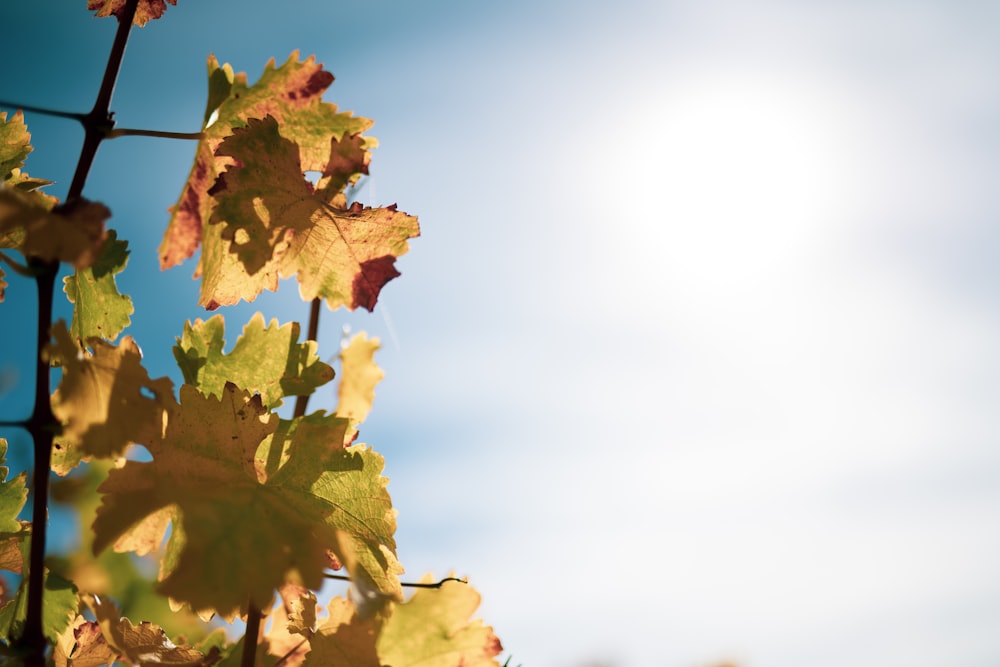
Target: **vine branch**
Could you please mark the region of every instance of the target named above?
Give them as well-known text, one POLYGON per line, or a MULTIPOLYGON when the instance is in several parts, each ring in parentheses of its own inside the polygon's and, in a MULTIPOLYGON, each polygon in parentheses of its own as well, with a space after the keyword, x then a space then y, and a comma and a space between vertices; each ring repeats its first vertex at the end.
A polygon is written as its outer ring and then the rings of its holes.
POLYGON ((105 135, 105 139, 112 139, 124 136, 139 136, 186 140, 201 140, 205 135, 201 132, 179 132, 125 128, 119 129, 111 129, 105 135))
MULTIPOLYGON (((43 628, 44 563, 47 531, 47 512, 53 438, 60 427, 51 410, 50 368, 40 353, 49 342, 55 282, 59 266, 58 262, 31 260, 28 265, 35 273, 38 301, 36 372, 34 408, 27 427, 32 436, 34 448, 34 463, 32 475, 32 536, 29 558, 27 610, 24 628, 19 644, 26 652, 26 665, 41 667, 45 664, 46 640, 43 628)), ((58 208, 70 209, 78 203, 99 145, 108 129, 113 127, 110 103, 139 0, 128 0, 122 13, 102 82, 94 107, 86 116, 69 115, 84 124, 85 137, 77 167, 65 200, 58 208)), ((63 111, 52 115, 66 115, 63 111)))

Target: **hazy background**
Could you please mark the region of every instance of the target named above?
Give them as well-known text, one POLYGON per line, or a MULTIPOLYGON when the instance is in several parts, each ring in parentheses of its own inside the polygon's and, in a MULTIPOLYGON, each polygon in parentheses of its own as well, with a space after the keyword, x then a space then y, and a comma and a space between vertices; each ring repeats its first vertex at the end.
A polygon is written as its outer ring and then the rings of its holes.
MULTIPOLYGON (((381 337, 385 379, 361 436, 385 456, 399 518, 399 555, 410 576, 456 570, 483 592, 482 615, 524 667, 699 666, 728 658, 748 667, 842 666, 985 667, 1000 664, 1000 344, 999 189, 1000 3, 955 1, 456 2, 182 0, 132 38, 114 102, 119 126, 196 132, 205 107, 205 59, 211 51, 255 82, 268 59, 315 54, 337 78, 326 99, 377 121, 371 133, 381 141, 362 200, 419 214, 423 230, 373 314, 323 313, 320 347, 333 355, 345 324, 381 337)), ((194 143, 127 137, 103 145, 84 194, 108 204, 133 253, 119 286, 137 298, 131 333, 143 347, 150 375, 179 377, 169 350, 185 319, 207 316, 195 306, 194 262, 160 275, 155 251, 191 163, 194 143)), ((91 108, 116 24, 90 18, 83 0, 0 4, 6 65, 0 71, 0 98, 78 111, 91 108)), ((72 122, 27 115, 36 148, 26 164, 30 174, 59 181, 49 192, 62 196, 70 180, 83 134, 72 122)), ((4 376, 29 387, 34 286, 14 278, 0 310, 4 376)), ((230 344, 255 310, 285 322, 308 317, 293 283, 226 314, 230 344)), ((20 388, 1 395, 0 419, 18 418, 31 408, 20 388)), ((13 448, 29 446, 23 434, 7 429, 13 448)), ((310 407, 334 404, 328 387, 310 407)))

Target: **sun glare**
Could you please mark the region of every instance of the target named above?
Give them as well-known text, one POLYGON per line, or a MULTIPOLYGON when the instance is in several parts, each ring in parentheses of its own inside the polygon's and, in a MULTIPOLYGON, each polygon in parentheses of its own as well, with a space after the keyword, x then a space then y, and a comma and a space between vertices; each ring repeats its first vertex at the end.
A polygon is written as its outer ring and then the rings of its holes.
POLYGON ((659 246, 666 251, 666 271, 684 276, 687 290, 696 285, 714 291, 741 282, 770 278, 816 243, 838 214, 838 189, 845 162, 837 139, 843 129, 823 92, 778 79, 744 74, 740 76, 709 75, 666 86, 667 93, 648 106, 656 114, 645 117, 639 136, 644 137, 632 161, 644 199, 655 213, 659 246))

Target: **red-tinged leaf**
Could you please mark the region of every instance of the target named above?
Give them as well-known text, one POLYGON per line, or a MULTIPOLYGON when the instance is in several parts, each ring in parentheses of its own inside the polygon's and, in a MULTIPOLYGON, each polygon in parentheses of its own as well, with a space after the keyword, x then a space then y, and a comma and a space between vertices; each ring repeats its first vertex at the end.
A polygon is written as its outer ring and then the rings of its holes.
MULTIPOLYGON (((205 229, 214 207, 214 200, 208 192, 223 169, 232 162, 227 157, 216 155, 216 150, 223 139, 251 119, 271 115, 281 123, 283 135, 297 144, 303 170, 324 172, 331 161, 331 140, 358 135, 372 125, 371 120, 336 110, 337 106, 321 101, 322 94, 334 79, 312 57, 300 62, 298 52, 293 52, 287 62, 277 68, 273 59, 268 63, 262 76, 253 86, 248 86, 246 73, 235 74, 228 64, 221 66, 213 55, 208 60, 209 93, 204 119, 203 138, 199 143, 190 175, 177 203, 172 209, 172 217, 160 249, 161 268, 172 267, 191 257, 202 243, 202 236, 217 236, 221 230, 205 229)), ((203 253, 196 276, 201 275, 204 266, 211 258, 211 249, 203 253)), ((365 149, 373 147, 375 140, 363 139, 359 144, 365 149)), ((216 237, 209 245, 220 244, 216 237)))
MULTIPOLYGON (((241 300, 253 300, 262 289, 275 289, 279 277, 297 276, 302 299, 324 298, 331 309, 339 307, 373 309, 383 286, 400 273, 394 267, 395 258, 408 251, 408 240, 420 234, 417 219, 391 207, 366 209, 357 203, 345 209, 343 195, 322 188, 315 192, 304 178, 296 144, 280 134, 276 119, 269 117, 262 120, 250 120, 246 128, 237 129, 219 145, 218 154, 232 159, 235 164, 225 169, 210 192, 218 202, 211 221, 223 229, 218 239, 221 247, 211 250, 207 241, 202 263, 204 270, 201 305, 229 305, 241 300)), ((345 171, 364 166, 359 163, 345 171)))
MULTIPOLYGON (((134 25, 141 27, 151 20, 160 18, 165 12, 167 8, 166 1, 175 6, 178 0, 139 0, 139 4, 133 21, 134 25)), ((123 14, 127 0, 88 0, 88 10, 95 11, 95 16, 100 17, 114 16, 118 19, 123 14)))

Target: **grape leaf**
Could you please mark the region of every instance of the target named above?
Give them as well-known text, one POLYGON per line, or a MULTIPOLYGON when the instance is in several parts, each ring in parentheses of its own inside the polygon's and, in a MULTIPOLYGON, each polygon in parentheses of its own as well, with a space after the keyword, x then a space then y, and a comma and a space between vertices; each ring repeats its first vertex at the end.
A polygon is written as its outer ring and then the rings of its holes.
MULTIPOLYGON (((499 667, 493 658, 501 652, 502 646, 490 627, 470 618, 480 604, 480 595, 468 584, 450 581, 437 588, 420 589, 405 603, 389 605, 384 614, 373 618, 364 618, 350 600, 334 598, 328 608, 329 615, 310 638, 311 649, 304 663, 307 667, 455 667, 499 667)), ((428 574, 421 581, 429 583, 434 581, 428 574)))
POLYGON ((119 293, 114 276, 124 270, 128 259, 127 242, 118 240, 115 230, 109 230, 108 235, 94 264, 86 268, 78 269, 74 275, 64 277, 64 290, 70 302, 75 305, 70 330, 74 338, 79 341, 95 338, 102 338, 113 341, 131 323, 130 316, 134 311, 131 299, 119 293))
MULTIPOLYGON (((33 179, 21 171, 25 158, 33 150, 30 144, 30 136, 23 121, 23 113, 19 111, 8 121, 6 112, 0 112, 0 176, 4 187, 22 193, 26 202, 35 204, 49 211, 57 202, 56 198, 34 191, 38 188, 52 183, 41 179, 33 179)), ((0 248, 23 250, 25 238, 25 230, 20 226, 12 224, 8 226, 0 223, 0 248)), ((4 301, 7 284, 4 270, 0 267, 0 302, 4 301)), ((24 204, 18 200, 9 206, 18 209, 24 204)), ((4 195, 9 199, 16 200, 17 194, 4 195)), ((8 211, 7 215, 14 216, 14 211, 8 211)), ((0 202, 0 210, 4 209, 4 204, 0 202)))
MULTIPOLYGON (((252 86, 248 86, 246 73, 235 74, 229 64, 221 66, 213 55, 208 58, 209 95, 204 118, 203 137, 199 143, 191 172, 177 203, 171 210, 172 216, 160 249, 161 268, 173 267, 192 256, 202 242, 202 235, 211 236, 196 271, 196 277, 201 275, 213 252, 221 249, 220 229, 204 229, 214 206, 214 200, 208 193, 223 168, 232 163, 227 157, 216 155, 216 150, 223 139, 251 119, 271 115, 281 122, 285 136, 298 144, 303 168, 308 171, 323 171, 330 159, 331 138, 342 139, 344 135, 357 135, 370 127, 373 121, 347 112, 338 112, 336 106, 322 101, 321 96, 334 79, 311 57, 301 62, 296 50, 282 66, 276 68, 274 58, 269 61, 260 79, 252 86)), ((367 139, 365 148, 375 146, 374 140, 367 139)))
MULTIPOLYGON (((495 667, 500 664, 492 659, 501 652, 502 647, 491 627, 483 625, 482 620, 469 620, 481 601, 479 593, 469 585, 448 580, 440 588, 420 589, 405 603, 394 606, 391 616, 382 629, 377 640, 378 654, 382 664, 394 667, 452 667, 457 664, 466 667, 495 667)), ((428 575, 421 580, 427 584, 434 580, 428 575)))
MULTIPOLYGON (((144 26, 149 20, 158 19, 164 14, 167 8, 166 1, 175 6, 177 0, 139 0, 133 24, 140 27, 144 26)), ((95 17, 103 17, 114 16, 119 19, 124 12, 127 0, 88 0, 88 10, 95 11, 95 17)))
MULTIPOLYGON (((420 234, 417 219, 390 207, 371 209, 355 204, 348 208, 339 189, 314 189, 304 176, 297 145, 279 133, 277 120, 270 116, 262 120, 250 119, 246 128, 238 128, 218 146, 217 155, 232 157, 236 164, 225 169, 209 193, 218 201, 210 222, 220 225, 223 251, 203 255, 202 306, 229 305, 242 299, 253 300, 262 289, 275 289, 278 277, 298 276, 302 299, 324 298, 331 309, 340 307, 373 309, 382 286, 400 273, 394 267, 395 258, 408 251, 407 240, 420 234), (237 256, 239 262, 226 261, 225 250, 237 256)), ((343 175, 365 167, 362 162, 351 164, 346 160, 331 159, 327 164, 344 171, 331 183, 342 180, 343 175)), ((332 151, 336 153, 338 142, 334 139, 332 151)))
MULTIPOLYGON (((77 615, 78 604, 76 587, 69 581, 46 570, 44 576, 42 626, 44 635, 54 644, 58 640, 59 636, 77 615)), ((0 610, 0 639, 10 640, 21 636, 27 613, 27 589, 28 579, 24 576, 13 599, 7 602, 0 610)))
MULTIPOLYGON (((82 599, 94 615, 101 637, 94 637, 92 629, 88 628, 88 650, 96 655, 101 653, 103 643, 106 652, 112 652, 113 659, 133 665, 172 665, 176 667, 199 667, 211 665, 218 661, 218 649, 211 650, 208 655, 190 646, 174 644, 159 626, 146 622, 135 625, 127 618, 123 618, 115 603, 85 594, 82 599)), ((77 658, 70 654, 71 664, 75 666, 77 658)))
POLYGON ((232 382, 239 387, 261 395, 265 407, 274 408, 282 405, 282 397, 310 395, 320 386, 334 378, 334 370, 316 356, 316 343, 312 341, 297 343, 301 330, 298 323, 289 323, 279 327, 275 319, 265 329, 263 316, 258 312, 248 322, 231 352, 224 355, 224 320, 219 314, 206 321, 196 320, 194 324, 185 323, 183 334, 173 349, 175 358, 187 384, 197 386, 202 393, 220 397, 227 381, 232 382))
POLYGON ((284 658, 281 664, 285 667, 296 667, 300 665, 309 649, 308 642, 303 640, 316 628, 316 597, 313 592, 294 584, 287 584, 279 589, 280 599, 268 615, 270 627, 264 635, 262 644, 266 645, 266 654, 275 658, 284 658))
POLYGON ((160 592, 205 614, 213 611, 228 619, 245 607, 248 597, 263 607, 276 589, 294 574, 305 587, 316 589, 322 584, 326 549, 338 550, 338 530, 349 536, 350 546, 360 552, 359 564, 387 595, 399 596, 394 538, 395 518, 381 473, 382 457, 363 447, 342 448, 345 420, 318 413, 287 422, 265 409, 261 399, 228 383, 219 398, 203 395, 191 385, 182 385, 180 405, 170 410, 163 439, 146 445, 154 459, 150 462, 127 461, 122 469, 113 470, 99 490, 104 495, 94 526, 96 552, 114 543, 149 516, 168 508, 172 515, 172 526, 160 572, 160 592))
POLYGON ((104 224, 111 212, 102 204, 81 199, 73 207, 53 210, 50 199, 40 193, 6 185, 0 189, 0 238, 20 238, 16 248, 26 256, 33 256, 45 260, 56 260, 73 264, 78 269, 90 266, 98 256, 106 235, 104 224))
POLYGON ((53 343, 45 349, 46 359, 63 367, 62 379, 52 398, 52 412, 63 424, 62 434, 56 438, 56 451, 53 456, 53 470, 64 475, 84 457, 110 458, 121 455, 130 443, 151 440, 161 430, 164 407, 173 404, 173 384, 166 376, 152 381, 141 364, 141 352, 133 339, 127 336, 116 346, 96 338, 87 341, 93 352, 82 351, 72 339, 63 321, 52 327, 53 343))
POLYGON ((61 633, 54 648, 52 657, 55 667, 99 667, 103 665, 111 665, 120 655, 109 646, 102 633, 99 624, 95 621, 87 621, 82 615, 78 615, 74 621, 61 633))
POLYGON ((26 473, 22 472, 12 479, 6 479, 9 472, 5 458, 8 446, 6 439, 0 438, 0 568, 17 573, 22 571, 22 560, 21 546, 30 536, 30 523, 19 521, 17 518, 27 499, 26 473))
POLYGON ((376 385, 384 378, 384 372, 374 363, 374 354, 380 347, 378 338, 370 339, 362 332, 354 336, 348 344, 342 348, 340 353, 341 369, 341 376, 338 388, 338 404, 336 412, 337 416, 348 419, 351 425, 346 434, 345 444, 353 441, 358 432, 356 427, 364 421, 371 409, 374 399, 376 385))
POLYGON ((22 167, 27 156, 33 149, 30 143, 30 135, 23 119, 23 112, 19 110, 8 120, 7 112, 0 112, 0 180, 6 181, 14 170, 22 167))
POLYGON ((8 447, 6 439, 0 437, 0 533, 20 532, 21 524, 16 520, 27 499, 26 473, 22 472, 13 479, 8 480, 9 469, 6 464, 6 454, 8 447))
POLYGON ((349 601, 342 598, 333 598, 328 607, 328 616, 310 639, 311 648, 303 664, 307 666, 332 667, 380 667, 384 664, 395 665, 391 663, 382 663, 376 650, 376 638, 383 621, 374 618, 362 619, 358 617, 354 605, 349 601))

